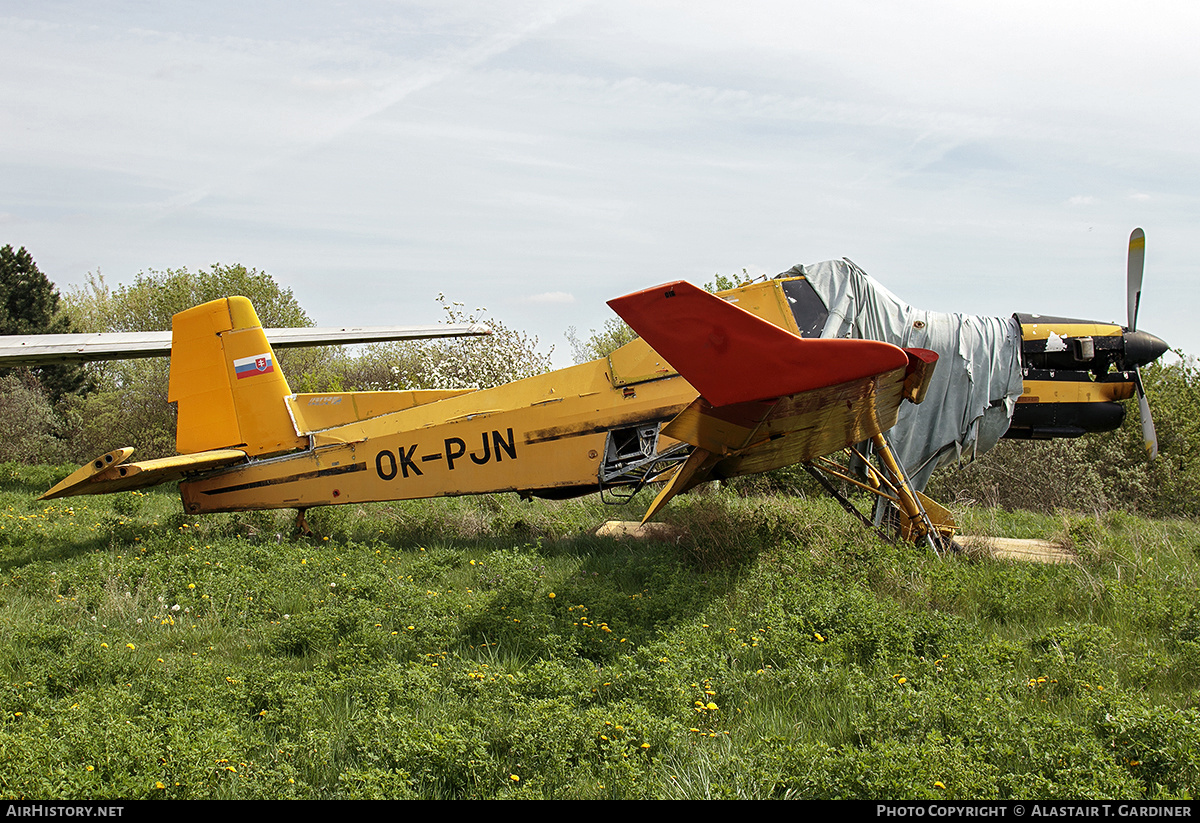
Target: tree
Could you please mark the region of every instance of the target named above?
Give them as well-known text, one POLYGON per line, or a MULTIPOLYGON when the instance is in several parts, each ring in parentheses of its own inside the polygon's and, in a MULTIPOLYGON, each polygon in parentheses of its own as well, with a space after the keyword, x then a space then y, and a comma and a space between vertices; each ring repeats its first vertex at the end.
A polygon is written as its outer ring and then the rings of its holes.
POLYGON ((239 294, 250 299, 263 326, 267 328, 303 327, 314 324, 289 289, 282 287, 268 273, 238 265, 215 265, 194 274, 185 268, 139 272, 131 283, 111 290, 101 275, 89 275, 85 286, 71 290, 65 298, 65 308, 72 320, 83 332, 129 332, 170 330, 172 315, 202 303, 239 294))
POLYGON ((60 463, 64 458, 65 443, 57 436, 61 428, 61 421, 48 400, 40 384, 29 370, 15 369, 0 377, 0 462, 13 461, 24 463, 60 463))
POLYGON ((710 293, 715 293, 723 291, 727 291, 751 283, 753 278, 744 267, 740 274, 736 273, 731 276, 726 276, 719 273, 715 273, 714 280, 704 284, 703 288, 710 293))
POLYGON ((601 330, 590 329, 587 340, 579 340, 575 327, 569 327, 566 333, 567 338, 572 350, 574 362, 579 364, 593 360, 607 357, 615 350, 637 338, 637 334, 619 318, 613 317, 606 320, 601 330))
POLYGON ((1124 422, 1117 431, 1049 441, 1022 441, 1002 440, 992 452, 969 464, 936 472, 928 492, 937 500, 972 501, 985 505, 1048 512, 1064 509, 1088 512, 1123 510, 1154 516, 1200 516, 1200 363, 1177 350, 1178 361, 1170 363, 1154 362, 1141 371, 1155 420, 1160 454, 1154 462, 1147 462, 1137 401, 1126 401, 1127 411, 1124 422))
POLYGON ((347 356, 338 362, 337 377, 309 390, 369 390, 459 388, 488 388, 550 371, 551 357, 538 351, 538 339, 510 328, 499 320, 482 317, 483 308, 468 313, 461 303, 449 301, 440 293, 437 297, 447 323, 482 323, 490 326, 491 334, 485 337, 374 344, 355 357, 347 356))
MULTIPOLYGON (((74 330, 67 315, 59 311, 59 293, 52 282, 39 270, 30 253, 23 247, 16 251, 8 244, 0 250, 0 334, 17 335, 68 333, 74 330)), ((58 404, 64 396, 84 392, 89 388, 87 371, 80 367, 66 363, 27 370, 0 370, 0 376, 11 375, 16 371, 27 372, 34 376, 53 404, 58 404)), ((30 387, 26 379, 23 385, 30 387)))

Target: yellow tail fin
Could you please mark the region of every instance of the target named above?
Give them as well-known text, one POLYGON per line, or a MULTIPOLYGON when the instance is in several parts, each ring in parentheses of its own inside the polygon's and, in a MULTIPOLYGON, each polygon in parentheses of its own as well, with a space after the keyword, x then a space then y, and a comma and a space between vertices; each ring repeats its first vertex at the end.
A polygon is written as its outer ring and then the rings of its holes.
POLYGON ((230 297, 200 305, 173 316, 172 345, 168 400, 178 403, 177 448, 181 455, 216 449, 239 448, 251 456, 279 453, 307 446, 307 440, 298 436, 284 400, 291 392, 250 301, 244 297, 230 297))

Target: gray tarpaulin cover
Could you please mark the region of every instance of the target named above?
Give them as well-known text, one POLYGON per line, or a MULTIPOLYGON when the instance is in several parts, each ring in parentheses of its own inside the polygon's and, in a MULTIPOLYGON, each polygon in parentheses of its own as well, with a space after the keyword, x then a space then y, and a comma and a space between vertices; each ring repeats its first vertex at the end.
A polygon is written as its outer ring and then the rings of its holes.
POLYGON ((887 435, 916 488, 923 490, 936 467, 982 453, 993 447, 1008 427, 1016 402, 1023 390, 1020 356, 1021 332, 1017 320, 923 311, 905 304, 850 261, 827 261, 811 265, 797 266, 780 276, 804 275, 830 312, 820 337, 844 337, 879 340, 900 346, 931 349, 940 356, 923 404, 902 403, 897 425, 887 435))

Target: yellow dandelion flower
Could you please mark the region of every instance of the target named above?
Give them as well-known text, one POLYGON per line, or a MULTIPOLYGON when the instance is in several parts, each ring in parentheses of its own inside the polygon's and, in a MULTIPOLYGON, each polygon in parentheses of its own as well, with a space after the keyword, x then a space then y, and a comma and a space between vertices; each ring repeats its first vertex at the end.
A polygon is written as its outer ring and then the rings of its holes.
POLYGON ((520 780, 519 776, 515 774, 511 774, 510 776, 510 780, 514 782, 519 782, 520 780))

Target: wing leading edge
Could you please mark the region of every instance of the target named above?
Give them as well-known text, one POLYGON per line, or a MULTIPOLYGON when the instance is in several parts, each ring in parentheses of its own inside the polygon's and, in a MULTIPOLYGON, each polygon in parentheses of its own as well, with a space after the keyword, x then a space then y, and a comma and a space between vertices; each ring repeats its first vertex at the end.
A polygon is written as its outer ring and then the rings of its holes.
MULTIPOLYGON (((151 332, 0 336, 0 367, 34 367, 66 362, 87 362, 169 356, 171 352, 171 331, 151 332)), ((264 329, 267 339, 273 348, 284 348, 484 335, 489 334, 491 329, 481 324, 435 324, 419 326, 350 327, 264 329)))
POLYGON ((924 350, 907 351, 891 344, 867 340, 801 338, 686 282, 675 282, 612 300, 608 304, 700 393, 700 397, 664 427, 663 434, 695 446, 695 451, 671 478, 645 515, 648 520, 673 496, 708 480, 750 474, 812 460, 879 434, 895 425, 901 400, 907 397, 918 403, 937 356, 924 350))

